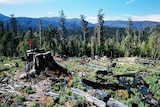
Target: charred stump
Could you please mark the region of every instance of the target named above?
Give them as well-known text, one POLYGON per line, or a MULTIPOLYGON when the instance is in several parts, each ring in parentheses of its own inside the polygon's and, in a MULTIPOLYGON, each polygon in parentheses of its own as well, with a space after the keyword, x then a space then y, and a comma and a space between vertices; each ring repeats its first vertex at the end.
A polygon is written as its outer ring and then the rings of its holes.
POLYGON ((70 73, 68 73, 68 70, 57 63, 56 62, 53 58, 50 51, 46 52, 43 51, 45 50, 29 50, 29 52, 28 50, 26 54, 25 65, 25 70, 28 76, 31 77, 36 77, 36 75, 39 75, 42 71, 46 72, 44 73, 49 75, 47 76, 57 76, 64 75, 62 76, 67 77, 71 79, 72 77, 70 73))

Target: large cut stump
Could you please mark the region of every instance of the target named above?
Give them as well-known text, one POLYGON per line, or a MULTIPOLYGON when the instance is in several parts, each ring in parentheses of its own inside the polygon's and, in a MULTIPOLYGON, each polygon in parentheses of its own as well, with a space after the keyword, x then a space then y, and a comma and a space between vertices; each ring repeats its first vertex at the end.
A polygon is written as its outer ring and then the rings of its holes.
POLYGON ((54 75, 58 76, 62 75, 66 77, 72 78, 71 74, 67 72, 69 71, 68 70, 57 63, 55 61, 52 56, 50 51, 46 52, 43 50, 28 50, 26 54, 26 59, 24 59, 25 61, 25 69, 26 73, 33 77, 35 77, 35 76, 40 74, 42 71, 46 71, 44 72, 49 76, 54 76, 54 75))

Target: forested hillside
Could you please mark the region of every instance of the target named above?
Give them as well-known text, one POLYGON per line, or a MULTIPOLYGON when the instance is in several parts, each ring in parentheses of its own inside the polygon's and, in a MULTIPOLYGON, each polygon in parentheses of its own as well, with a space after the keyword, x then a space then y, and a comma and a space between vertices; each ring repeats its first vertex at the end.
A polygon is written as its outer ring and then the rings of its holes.
POLYGON ((24 55, 25 51, 30 48, 34 49, 36 48, 40 48, 40 42, 39 38, 41 34, 41 48, 44 48, 46 50, 50 50, 53 54, 57 53, 62 53, 69 56, 77 56, 79 57, 84 55, 91 56, 97 55, 102 56, 106 55, 108 57, 116 57, 131 56, 150 57, 155 58, 160 57, 160 25, 156 25, 148 27, 141 29, 135 29, 131 19, 128 19, 128 23, 126 24, 127 28, 122 28, 108 27, 104 26, 104 21, 103 19, 104 15, 102 10, 99 10, 97 17, 97 23, 95 27, 88 27, 88 23, 86 20, 86 16, 81 15, 81 27, 77 28, 71 29, 66 28, 66 17, 63 10, 60 11, 59 29, 54 25, 50 24, 50 25, 46 27, 42 27, 41 19, 37 22, 37 30, 30 25, 26 26, 28 29, 24 29, 13 15, 5 22, 0 20, 0 54, 6 56, 19 56, 24 55), (32 47, 29 46, 29 41, 32 41, 32 47))

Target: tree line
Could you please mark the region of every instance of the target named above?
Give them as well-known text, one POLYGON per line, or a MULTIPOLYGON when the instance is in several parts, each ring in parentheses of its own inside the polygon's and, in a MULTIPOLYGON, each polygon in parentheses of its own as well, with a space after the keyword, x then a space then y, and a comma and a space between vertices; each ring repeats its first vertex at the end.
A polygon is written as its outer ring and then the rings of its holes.
POLYGON ((61 53, 70 56, 75 56, 80 57, 84 55, 91 57, 94 57, 95 55, 111 57, 135 56, 144 57, 150 57, 155 58, 160 57, 160 25, 153 26, 142 29, 135 29, 132 24, 132 20, 128 18, 128 23, 126 28, 112 28, 103 26, 104 22, 104 14, 102 9, 99 9, 97 16, 97 25, 94 27, 88 27, 88 23, 85 15, 80 15, 81 21, 81 27, 73 29, 67 29, 65 26, 66 21, 66 17, 63 10, 59 11, 60 16, 59 25, 60 23, 60 28, 55 27, 54 25, 50 25, 47 27, 43 28, 40 19, 37 23, 37 29, 35 32, 31 26, 26 29, 24 29, 18 24, 14 15, 11 15, 10 20, 6 21, 7 22, 0 21, 0 55, 13 57, 14 56, 21 56, 25 54, 26 50, 31 49, 29 48, 36 49, 42 48, 46 50, 50 50, 53 54, 57 53, 61 53), (28 42, 32 39, 32 46, 30 47, 28 42))

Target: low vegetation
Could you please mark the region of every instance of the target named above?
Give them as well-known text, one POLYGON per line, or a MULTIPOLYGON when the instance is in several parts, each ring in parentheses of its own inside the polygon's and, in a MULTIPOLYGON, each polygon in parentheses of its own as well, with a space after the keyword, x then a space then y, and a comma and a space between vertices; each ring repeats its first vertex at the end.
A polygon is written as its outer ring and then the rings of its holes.
MULTIPOLYGON (((51 100, 47 100, 46 106, 50 107, 51 106, 55 105, 56 106, 65 105, 69 105, 66 107, 72 106, 85 105, 89 105, 94 107, 94 104, 90 104, 86 102, 84 98, 79 96, 75 99, 76 98, 71 98, 76 96, 75 94, 71 92, 71 87, 77 88, 81 90, 89 90, 87 91, 90 95, 97 96, 95 97, 100 98, 95 94, 95 90, 91 89, 90 90, 86 89, 81 82, 81 79, 84 78, 92 81, 96 81, 95 76, 97 69, 93 68, 92 66, 88 66, 87 63, 83 64, 77 63, 77 61, 82 59, 80 59, 75 57, 73 58, 74 57, 70 58, 65 61, 57 62, 66 68, 68 69, 68 71, 72 73, 73 78, 74 79, 69 82, 67 87, 65 89, 65 84, 62 82, 57 83, 52 85, 52 90, 56 93, 60 95, 59 99, 51 100)), ((106 68, 107 70, 111 70, 113 73, 113 75, 117 75, 124 74, 135 73, 142 76, 148 85, 151 92, 154 96, 155 99, 159 102, 160 102, 160 86, 158 82, 157 82, 159 78, 160 72, 159 63, 156 64, 156 66, 150 65, 146 65, 138 63, 133 63, 136 58, 132 57, 133 58, 119 58, 114 60, 117 64, 115 68, 110 68, 111 63, 107 58, 105 59, 92 60, 88 63, 93 65, 99 68, 106 68)), ((140 94, 137 89, 131 87, 131 91, 136 95, 131 95, 130 99, 128 96, 128 92, 125 90, 119 90, 115 91, 108 89, 102 89, 102 91, 106 92, 119 101, 131 107, 133 103, 135 103, 142 107, 148 106, 143 103, 142 103, 140 98, 140 94)), ((15 75, 18 70, 22 68, 24 63, 18 59, 11 59, 3 57, 6 59, 2 62, 0 62, 1 66, 1 78, 6 72, 12 77, 10 78, 14 78, 15 75), (6 70, 5 71, 3 67, 5 63, 9 63, 14 65, 14 63, 18 63, 19 66, 17 67, 14 66, 10 67, 6 70)), ((13 95, 9 94, 7 95, 10 100, 1 107, 5 107, 15 103, 22 103, 26 100, 26 95, 28 96, 29 95, 36 94, 37 89, 33 88, 29 86, 22 86, 18 88, 19 92, 24 94, 25 96, 25 97, 20 96, 22 95, 13 95)), ((108 81, 105 81, 105 84, 118 83, 118 82, 115 78, 111 76, 106 76, 100 75, 98 76, 103 77, 108 81)), ((39 102, 38 97, 28 106, 32 107, 36 107, 39 106, 39 102)), ((5 97, 6 94, 2 94, 0 98, 5 97)), ((132 82, 132 77, 128 77, 132 82)), ((4 99, 1 99, 0 102, 3 102, 4 99)))

